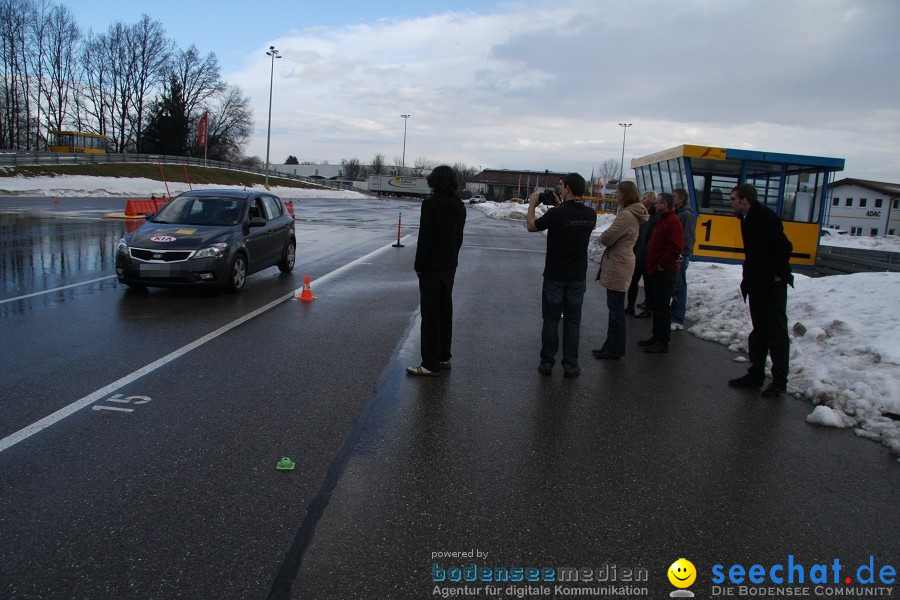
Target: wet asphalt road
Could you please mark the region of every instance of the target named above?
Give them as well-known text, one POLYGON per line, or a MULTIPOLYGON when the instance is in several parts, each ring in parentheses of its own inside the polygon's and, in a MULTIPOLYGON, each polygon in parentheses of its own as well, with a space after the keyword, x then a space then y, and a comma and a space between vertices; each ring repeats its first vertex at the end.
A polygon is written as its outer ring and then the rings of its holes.
MULTIPOLYGON (((605 334, 605 295, 596 283, 588 287, 582 331, 582 376, 574 381, 537 374, 544 237, 525 232, 522 224, 491 220, 471 209, 455 289, 454 370, 438 380, 407 379, 402 367, 418 362, 417 284, 412 270, 415 230, 402 249, 392 248, 399 210, 406 225, 417 223, 418 205, 408 201, 297 201, 298 265, 290 276, 271 269, 250 277, 240 296, 175 290, 135 293, 114 282, 113 249, 125 226, 98 216, 121 208, 121 199, 0 199, 0 439, 6 439, 82 399, 98 399, 0 452, 0 598, 432 598, 434 567, 619 567, 619 585, 623 568, 647 569, 649 597, 666 597, 672 589, 664 573, 682 555, 697 565, 696 596, 710 597, 712 565, 798 563, 809 566, 840 561, 846 572, 869 561, 898 568, 900 530, 898 465, 882 447, 848 433, 805 424, 809 404, 796 399, 770 400, 723 384, 742 369, 725 348, 678 333, 667 357, 631 352, 625 361, 599 363, 589 356, 605 334), (318 299, 311 305, 285 299, 307 273, 318 299), (297 461, 296 471, 278 473, 273 466, 283 454, 297 461), (434 553, 472 550, 487 557, 434 558, 434 553)), ((629 322, 630 344, 649 335, 649 322, 629 322)), ((502 592, 493 594, 481 582, 479 597, 514 597, 502 592)))

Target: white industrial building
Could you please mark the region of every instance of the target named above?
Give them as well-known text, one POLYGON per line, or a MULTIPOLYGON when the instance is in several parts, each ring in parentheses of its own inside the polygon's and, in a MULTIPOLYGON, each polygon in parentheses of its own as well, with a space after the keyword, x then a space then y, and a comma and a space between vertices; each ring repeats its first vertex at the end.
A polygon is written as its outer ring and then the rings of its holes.
POLYGON ((849 178, 836 181, 830 188, 831 199, 826 208, 825 225, 843 230, 854 236, 872 236, 897 235, 900 230, 900 184, 880 182, 849 178))

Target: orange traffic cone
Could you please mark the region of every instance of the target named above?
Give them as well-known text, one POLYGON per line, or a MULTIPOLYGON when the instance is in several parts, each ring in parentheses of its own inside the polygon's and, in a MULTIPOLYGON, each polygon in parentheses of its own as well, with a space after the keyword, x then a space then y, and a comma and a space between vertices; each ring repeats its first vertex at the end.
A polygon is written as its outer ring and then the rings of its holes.
POLYGON ((317 299, 312 294, 310 283, 310 279, 309 275, 305 275, 304 283, 301 295, 298 298, 299 301, 313 301, 317 299))
POLYGON ((53 202, 54 204, 58 204, 58 197, 54 197, 54 201, 53 202))

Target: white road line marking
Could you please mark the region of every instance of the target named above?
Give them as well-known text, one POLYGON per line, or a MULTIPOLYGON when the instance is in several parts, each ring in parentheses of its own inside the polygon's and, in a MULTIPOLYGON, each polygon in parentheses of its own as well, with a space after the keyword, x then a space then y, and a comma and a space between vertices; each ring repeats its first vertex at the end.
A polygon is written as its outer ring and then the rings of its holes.
MULTIPOLYGON (((149 374, 195 349, 279 305, 289 300, 294 300, 302 290, 302 286, 289 294, 281 297, 231 322, 163 357, 64 407, 32 424, 0 440, 0 453, 18 443, 104 398, 113 392, 149 374)), ((393 244, 389 244, 373 251, 342 266, 314 281, 318 286, 341 273, 391 248, 393 244)), ((411 234, 402 239, 408 239, 411 234)))
POLYGON ((88 284, 115 278, 117 276, 113 275, 94 279, 74 284, 64 286, 43 291, 20 296, 3 300, 0 300, 0 304, 12 302, 37 296, 52 293, 63 290, 88 284))
POLYGON ((127 412, 129 413, 134 412, 134 409, 130 409, 117 407, 104 406, 100 405, 92 407, 93 410, 105 410, 121 412, 127 412))

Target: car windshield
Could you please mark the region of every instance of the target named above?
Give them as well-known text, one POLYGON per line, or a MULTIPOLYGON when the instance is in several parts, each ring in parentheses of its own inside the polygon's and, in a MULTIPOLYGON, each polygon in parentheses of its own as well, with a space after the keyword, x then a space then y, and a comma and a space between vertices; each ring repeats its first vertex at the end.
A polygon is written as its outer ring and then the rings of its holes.
POLYGON ((226 226, 237 225, 240 221, 243 214, 245 200, 241 199, 203 196, 183 196, 176 198, 167 204, 152 218, 152 222, 157 223, 208 226, 226 226))

